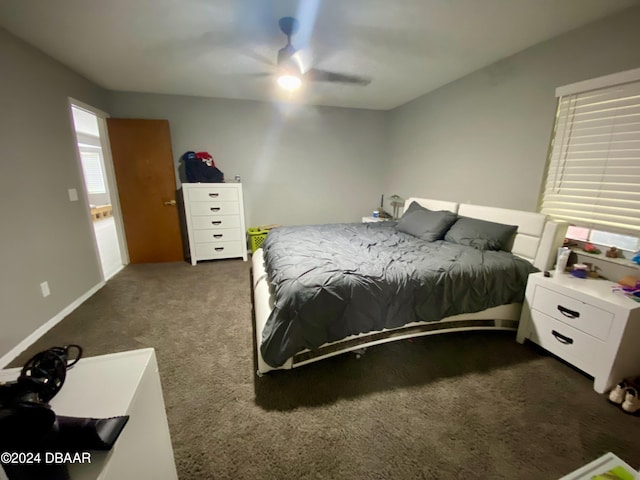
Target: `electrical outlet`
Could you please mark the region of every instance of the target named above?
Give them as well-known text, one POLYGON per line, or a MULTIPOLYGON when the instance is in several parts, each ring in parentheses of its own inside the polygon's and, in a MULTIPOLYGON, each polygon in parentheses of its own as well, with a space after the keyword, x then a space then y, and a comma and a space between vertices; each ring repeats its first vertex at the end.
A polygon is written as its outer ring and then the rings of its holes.
POLYGON ((69 199, 71 202, 78 201, 78 197, 77 190, 74 188, 70 188, 72 189, 68 189, 68 193, 69 199))
POLYGON ((48 281, 45 281, 40 284, 42 295, 42 296, 46 298, 47 297, 51 294, 49 286, 48 281))

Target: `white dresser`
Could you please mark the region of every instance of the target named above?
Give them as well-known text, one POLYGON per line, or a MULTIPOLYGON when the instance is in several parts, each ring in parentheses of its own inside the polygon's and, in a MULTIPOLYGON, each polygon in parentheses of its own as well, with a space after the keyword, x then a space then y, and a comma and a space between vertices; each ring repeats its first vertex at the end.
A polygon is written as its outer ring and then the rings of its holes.
POLYGON ((241 257, 247 261, 247 249, 242 187, 242 183, 183 183, 182 188, 191 264, 196 265, 197 261, 241 257))
POLYGON ((620 294, 612 293, 613 282, 600 279, 580 279, 567 274, 556 274, 550 278, 544 277, 542 272, 529 275, 522 313, 516 340, 521 343, 529 339, 594 378, 594 390, 602 394, 626 377, 640 375, 640 304, 620 294))

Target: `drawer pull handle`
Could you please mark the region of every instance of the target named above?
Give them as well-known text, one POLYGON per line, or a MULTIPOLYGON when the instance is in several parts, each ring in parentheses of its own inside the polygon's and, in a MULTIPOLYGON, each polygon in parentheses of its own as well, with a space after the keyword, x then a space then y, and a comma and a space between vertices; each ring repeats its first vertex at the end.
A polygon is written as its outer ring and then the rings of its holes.
POLYGON ((554 330, 552 330, 552 333, 557 340, 562 343, 568 345, 573 344, 573 339, 569 337, 565 336, 554 330))
POLYGON ((211 223, 214 225, 219 225, 223 222, 221 221, 212 221, 211 223))
POLYGON ((221 208, 219 207, 212 207, 209 209, 213 212, 217 212, 220 211, 221 208))
POLYGON ((577 318, 580 316, 580 312, 574 311, 560 305, 558 305, 557 308, 563 315, 569 318, 577 318))
POLYGON ((209 193, 209 196, 215 198, 219 196, 219 193, 209 193))
POLYGON ((215 251, 223 251, 224 249, 224 247, 217 247, 216 246, 215 251))
POLYGON ((223 234, 214 234, 213 237, 216 238, 222 238, 223 236, 223 234))

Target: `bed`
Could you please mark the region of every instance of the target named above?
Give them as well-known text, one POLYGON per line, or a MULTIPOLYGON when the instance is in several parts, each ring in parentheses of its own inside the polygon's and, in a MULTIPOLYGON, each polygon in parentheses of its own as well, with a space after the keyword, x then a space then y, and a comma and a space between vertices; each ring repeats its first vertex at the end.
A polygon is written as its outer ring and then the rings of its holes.
POLYGON ((409 198, 405 203, 405 211, 430 209, 428 215, 441 214, 447 217, 446 237, 419 237, 407 233, 406 215, 399 223, 391 222, 284 227, 272 230, 262 247, 252 255, 252 271, 258 375, 274 370, 294 368, 350 351, 360 352, 372 345, 429 334, 478 329, 517 330, 528 273, 551 268, 566 231, 566 224, 547 220, 545 216, 537 213, 420 198, 409 198), (484 250, 455 238, 463 223, 467 229, 475 223, 512 225, 512 232, 507 250, 484 250))

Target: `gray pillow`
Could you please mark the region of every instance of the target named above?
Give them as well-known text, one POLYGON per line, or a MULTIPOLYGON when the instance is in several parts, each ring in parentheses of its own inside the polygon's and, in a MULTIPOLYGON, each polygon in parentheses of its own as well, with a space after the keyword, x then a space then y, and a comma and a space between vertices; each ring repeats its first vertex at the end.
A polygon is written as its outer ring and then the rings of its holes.
POLYGON ((421 206, 417 202, 412 202, 396 225, 398 230, 412 235, 426 241, 431 242, 443 238, 445 233, 456 220, 457 215, 449 211, 432 211, 421 206))
POLYGON ((447 232, 444 238, 445 241, 473 247, 479 250, 502 250, 510 252, 512 247, 515 235, 519 226, 507 225, 483 220, 467 217, 460 216, 447 232))

